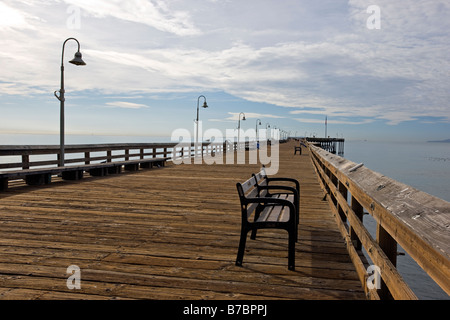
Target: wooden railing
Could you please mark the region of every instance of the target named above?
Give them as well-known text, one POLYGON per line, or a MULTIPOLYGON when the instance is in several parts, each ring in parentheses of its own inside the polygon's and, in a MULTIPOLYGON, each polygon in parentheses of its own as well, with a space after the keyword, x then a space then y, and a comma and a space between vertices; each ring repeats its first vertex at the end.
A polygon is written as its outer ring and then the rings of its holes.
POLYGON ((307 136, 306 141, 313 143, 314 145, 319 146, 323 149, 329 151, 329 152, 334 154, 343 155, 344 153, 344 145, 345 139, 343 138, 324 138, 312 137, 308 137, 307 136))
POLYGON ((425 193, 368 169, 362 164, 357 164, 309 144, 312 160, 329 203, 338 223, 341 232, 344 237, 349 254, 357 270, 358 275, 367 295, 371 299, 418 299, 396 269, 397 243, 401 246, 418 264, 446 293, 450 295, 450 203, 425 193), (377 223, 375 240, 363 224, 363 215, 369 213, 377 223), (371 275, 368 271, 369 264, 363 253, 363 247, 369 257, 374 268, 381 275, 381 283, 375 286, 371 275))
MULTIPOLYGON (((185 144, 183 148, 175 148, 179 143, 137 143, 133 144, 101 144, 69 145, 65 146, 65 165, 86 164, 86 165, 95 163, 119 161, 126 161, 134 159, 160 158, 172 158, 175 156, 193 157, 196 153, 200 155, 200 145, 197 153, 194 144, 185 144)), ((39 167, 53 167, 58 166, 59 162, 60 149, 58 145, 25 146, 23 145, 8 145, 6 146, 0 146, 0 172, 3 170, 7 171, 16 170, 31 169, 39 167), (8 160, 3 160, 8 156, 8 160)), ((237 143, 223 142, 225 143, 203 143, 201 147, 203 155, 231 151, 237 149, 237 143)))

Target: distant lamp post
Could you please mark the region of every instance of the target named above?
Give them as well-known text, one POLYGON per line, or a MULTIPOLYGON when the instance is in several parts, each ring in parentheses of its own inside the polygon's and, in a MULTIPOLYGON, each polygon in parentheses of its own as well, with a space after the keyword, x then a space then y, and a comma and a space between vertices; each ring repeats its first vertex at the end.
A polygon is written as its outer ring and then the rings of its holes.
MULTIPOLYGON (((198 140, 199 134, 199 104, 200 98, 202 98, 204 99, 204 103, 202 107, 206 109, 208 106, 206 101, 206 97, 202 95, 201 94, 198 98, 197 105, 197 114, 195 122, 196 122, 196 135, 195 154, 197 155, 198 140)), ((201 155, 203 152, 202 150, 201 155)))
POLYGON ((255 136, 257 144, 259 142, 258 131, 258 125, 261 125, 261 121, 262 120, 258 119, 256 121, 256 136, 255 136))
POLYGON ((277 140, 275 136, 277 135, 278 126, 277 128, 276 124, 274 127, 273 125, 273 131, 271 128, 271 141, 272 139, 277 140))
POLYGON ((83 66, 87 64, 82 60, 82 55, 80 51, 80 44, 78 40, 74 38, 69 38, 64 41, 62 49, 61 70, 61 86, 59 92, 59 97, 57 94, 58 90, 54 92, 55 97, 60 101, 60 153, 59 166, 64 166, 64 157, 65 159, 64 151, 64 147, 65 143, 64 139, 65 133, 65 128, 64 124, 65 120, 64 111, 65 98, 64 79, 64 56, 65 44, 70 40, 75 40, 78 45, 78 49, 74 56, 74 58, 68 62, 78 66, 83 66))
POLYGON ((242 111, 239 115, 238 128, 238 144, 239 148, 237 149, 240 149, 240 127, 241 115, 243 115, 243 116, 242 120, 244 121, 246 120, 245 115, 242 111))

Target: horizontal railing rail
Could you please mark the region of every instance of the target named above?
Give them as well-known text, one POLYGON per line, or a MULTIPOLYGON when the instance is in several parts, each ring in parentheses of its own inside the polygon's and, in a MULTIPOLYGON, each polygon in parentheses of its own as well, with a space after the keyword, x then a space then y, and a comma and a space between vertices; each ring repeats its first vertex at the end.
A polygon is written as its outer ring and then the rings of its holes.
MULTIPOLYGON (((167 158, 171 160, 175 157, 193 157, 200 154, 209 155, 237 150, 238 146, 237 142, 224 142, 216 143, 205 142, 196 147, 194 143, 184 143, 182 147, 177 147, 180 143, 151 143, 105 144, 91 144, 69 145, 65 145, 65 158, 64 165, 87 164, 118 161, 126 161, 135 159, 162 158, 167 158)), ((60 148, 59 145, 37 145, 33 146, 17 145, 5 145, 0 147, 0 173, 4 171, 12 171, 37 168, 38 167, 54 167, 59 165, 60 148)), ((240 142, 241 148, 248 148, 249 142, 240 142)))
POLYGON ((368 169, 362 164, 357 164, 309 144, 311 157, 330 206, 345 240, 347 248, 367 296, 371 299, 418 299, 414 293, 406 283, 396 268, 397 260, 397 244, 401 246, 434 281, 448 294, 450 293, 450 203, 368 169), (369 213, 377 223, 375 240, 363 224, 363 215, 369 213), (372 282, 372 274, 369 273, 367 260, 361 248, 364 248, 372 263, 373 268, 382 278, 378 285, 372 282))
MULTIPOLYGON (((135 159, 144 159, 161 157, 171 160, 176 157, 193 157, 201 155, 211 155, 252 148, 256 148, 256 141, 234 142, 227 141, 223 142, 207 142, 199 143, 197 147, 195 143, 177 143, 173 142, 167 143, 129 143, 107 144, 87 144, 65 145, 65 154, 64 165, 73 165, 99 163, 103 162, 124 161, 135 159)), ((52 167, 60 165, 60 145, 0 145, 0 173, 4 171, 14 171, 28 169, 32 169, 38 167, 52 167)), ((280 143, 286 142, 283 139, 280 143)))

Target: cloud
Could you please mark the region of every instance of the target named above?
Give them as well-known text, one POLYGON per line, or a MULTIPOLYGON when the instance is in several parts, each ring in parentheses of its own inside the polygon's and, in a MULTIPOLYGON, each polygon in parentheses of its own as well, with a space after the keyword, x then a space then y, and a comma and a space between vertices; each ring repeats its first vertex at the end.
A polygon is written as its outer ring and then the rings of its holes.
POLYGON ((26 22, 25 14, 26 14, 14 8, 9 6, 5 3, 0 3, 0 29, 8 28, 12 28, 27 29, 32 27, 26 22))
POLYGON ((281 119, 286 118, 278 115, 257 113, 245 112, 242 116, 241 113, 227 112, 230 116, 226 118, 220 119, 209 119, 209 121, 218 122, 235 122, 239 120, 243 120, 245 114, 245 120, 252 119, 281 119))
MULTIPOLYGON (((374 119, 353 120, 332 120, 328 119, 327 122, 329 124, 336 124, 355 125, 359 125, 371 123, 375 121, 374 119)), ((310 119, 298 118, 294 118, 294 120, 295 120, 302 123, 323 124, 325 123, 325 119, 310 119)))
MULTIPOLYGON (((281 119, 286 117, 270 114, 262 114, 258 113, 244 112, 246 120, 247 119, 251 119, 266 118, 281 119)), ((226 119, 231 120, 239 120, 239 117, 240 113, 227 112, 231 115, 231 116, 226 119)))
POLYGON ((171 10, 170 6, 165 1, 157 0, 150 1, 142 0, 129 0, 125 1, 119 0, 65 0, 66 3, 74 5, 80 8, 85 12, 97 18, 113 17, 122 20, 144 24, 162 31, 172 33, 179 36, 199 35, 200 31, 193 25, 190 15, 187 11, 171 10))
MULTIPOLYGON (((450 41, 448 32, 450 25, 448 1, 418 0, 410 4, 400 1, 378 0, 382 21, 380 30, 368 30, 366 26, 368 2, 363 0, 306 2, 301 5, 295 0, 288 0, 278 3, 271 1, 205 1, 200 7, 193 1, 115 0, 15 1, 5 0, 0 4, 11 16, 0 23, 0 38, 2 69, 0 77, 0 94, 50 94, 58 88, 61 44, 69 35, 80 39, 83 58, 88 65, 82 68, 66 66, 66 84, 68 92, 93 92, 118 96, 157 96, 169 92, 223 92, 245 100, 288 108, 277 112, 248 110, 247 118, 289 118, 289 114, 302 115, 301 119, 316 115, 327 115, 344 124, 358 123, 367 119, 381 120, 392 125, 428 116, 450 122, 450 85, 448 80, 450 41), (81 8, 81 30, 68 30, 66 24, 68 5, 81 8)), ((236 121, 238 114, 229 114, 228 118, 209 121, 236 121)), ((74 46, 66 48, 68 57, 73 55, 74 46)))
POLYGON ((123 108, 128 109, 136 109, 149 108, 149 106, 142 104, 133 103, 120 101, 116 101, 114 102, 110 102, 106 103, 106 106, 111 107, 123 108))

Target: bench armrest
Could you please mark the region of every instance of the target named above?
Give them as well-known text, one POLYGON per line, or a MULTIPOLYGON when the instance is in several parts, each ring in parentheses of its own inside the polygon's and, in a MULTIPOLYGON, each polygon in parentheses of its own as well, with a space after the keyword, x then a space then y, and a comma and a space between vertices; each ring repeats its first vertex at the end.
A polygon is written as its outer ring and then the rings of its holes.
POLYGON ((285 181, 295 183, 297 191, 298 190, 300 190, 300 185, 298 180, 292 178, 276 177, 267 177, 266 175, 266 179, 268 184, 273 181, 285 181))
POLYGON ((259 190, 260 189, 273 190, 277 190, 275 189, 281 190, 290 191, 296 195, 300 194, 299 193, 298 189, 291 187, 287 186, 275 185, 271 185, 273 186, 268 185, 264 186, 258 185, 259 190))
MULTIPOLYGON (((267 190, 269 195, 273 195, 275 193, 271 193, 270 190, 283 190, 292 192, 294 196, 295 205, 296 207, 299 206, 300 197, 299 190, 296 189, 292 187, 286 186, 274 185, 276 186, 259 186, 258 184, 258 188, 267 190)), ((280 194, 280 192, 277 193, 280 194)))

